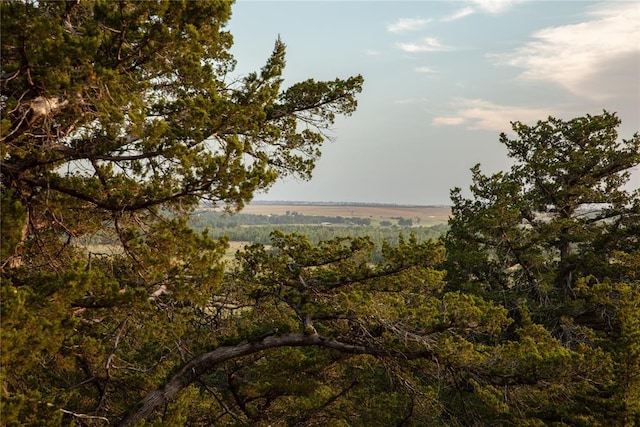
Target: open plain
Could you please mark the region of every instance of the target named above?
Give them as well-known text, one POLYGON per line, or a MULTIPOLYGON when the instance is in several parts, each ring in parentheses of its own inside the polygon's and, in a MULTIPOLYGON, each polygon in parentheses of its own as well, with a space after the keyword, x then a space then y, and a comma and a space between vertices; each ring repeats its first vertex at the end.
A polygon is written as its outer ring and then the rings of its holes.
POLYGON ((276 203, 258 202, 243 207, 242 213, 249 214, 260 214, 283 215, 296 213, 301 215, 316 216, 368 218, 375 220, 384 220, 402 217, 406 219, 418 219, 419 225, 432 225, 447 222, 452 210, 449 206, 424 206, 377 204, 341 204, 319 203, 292 203, 280 202, 276 203))

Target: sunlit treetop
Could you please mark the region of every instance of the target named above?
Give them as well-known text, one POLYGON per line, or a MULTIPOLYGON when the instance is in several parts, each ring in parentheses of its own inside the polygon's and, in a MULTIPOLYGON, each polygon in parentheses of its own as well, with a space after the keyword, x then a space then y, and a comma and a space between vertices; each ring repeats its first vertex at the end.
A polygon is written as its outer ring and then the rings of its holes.
POLYGON ((224 28, 231 14, 229 1, 112 2, 108 1, 3 2, 2 7, 2 186, 14 188, 19 198, 26 199, 45 188, 105 211, 132 211, 159 205, 189 207, 203 198, 241 208, 258 189, 266 189, 280 176, 291 174, 308 179, 320 154, 319 148, 337 114, 350 115, 356 108, 355 96, 361 89, 361 76, 325 82, 306 81, 283 88, 282 74, 285 64, 285 45, 279 39, 261 71, 240 78, 233 74, 235 63, 229 51, 233 38, 224 28))

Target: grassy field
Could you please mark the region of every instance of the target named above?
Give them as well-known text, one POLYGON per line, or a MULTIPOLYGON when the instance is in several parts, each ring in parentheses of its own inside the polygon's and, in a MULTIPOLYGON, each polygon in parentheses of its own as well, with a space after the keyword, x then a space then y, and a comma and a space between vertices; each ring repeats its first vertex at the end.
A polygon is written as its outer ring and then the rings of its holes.
POLYGON ((319 204, 269 204, 263 202, 246 206, 241 213, 250 214, 262 214, 283 215, 294 212, 304 215, 315 216, 370 218, 374 221, 385 220, 401 217, 407 219, 419 220, 419 225, 433 225, 447 222, 451 211, 449 206, 413 206, 391 205, 341 205, 319 204))
POLYGON ((225 253, 224 260, 228 262, 230 262, 234 260, 236 252, 243 249, 246 245, 252 243, 243 241, 241 242, 235 241, 231 241, 229 242, 229 246, 227 249, 225 253))

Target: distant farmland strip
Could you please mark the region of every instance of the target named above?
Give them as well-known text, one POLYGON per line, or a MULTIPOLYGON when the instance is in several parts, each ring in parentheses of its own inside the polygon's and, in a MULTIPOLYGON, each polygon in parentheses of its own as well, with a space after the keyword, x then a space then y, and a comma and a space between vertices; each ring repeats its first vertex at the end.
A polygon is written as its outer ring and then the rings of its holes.
POLYGON ((241 212, 245 214, 283 215, 295 213, 312 216, 321 216, 367 218, 381 220, 398 218, 413 219, 422 224, 438 224, 447 222, 451 212, 450 206, 414 206, 392 205, 364 205, 358 204, 354 205, 340 204, 333 205, 329 204, 291 204, 279 203, 269 204, 265 202, 261 202, 245 206, 241 212))

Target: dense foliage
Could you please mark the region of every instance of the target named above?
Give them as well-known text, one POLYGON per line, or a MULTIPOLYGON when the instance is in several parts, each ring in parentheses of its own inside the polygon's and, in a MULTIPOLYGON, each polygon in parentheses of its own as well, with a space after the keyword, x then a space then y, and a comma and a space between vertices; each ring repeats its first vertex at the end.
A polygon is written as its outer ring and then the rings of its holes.
POLYGON ((567 389, 564 404, 549 410, 550 419, 558 422, 604 424, 611 419, 626 425, 640 422, 640 305, 639 272, 640 250, 640 189, 638 185, 628 185, 632 168, 640 164, 640 137, 637 133, 629 140, 618 139, 616 128, 621 122, 615 115, 605 112, 597 116, 586 116, 567 121, 551 118, 531 126, 517 122, 513 124, 516 140, 501 134, 501 140, 515 162, 510 171, 488 176, 482 175, 479 166, 473 168, 472 199, 465 199, 458 188, 452 192, 453 216, 446 239, 448 282, 449 289, 465 290, 502 304, 516 318, 531 319, 546 329, 566 348, 585 354, 597 354, 601 368, 607 366, 607 371, 595 377, 589 376, 589 387, 576 393, 567 389))
POLYGON ((620 120, 608 113, 565 121, 551 118, 534 126, 514 123, 515 139, 501 137, 515 163, 510 171, 487 177, 474 167, 470 200, 453 190, 453 216, 443 241, 424 240, 411 235, 377 246, 369 236, 345 236, 316 241, 297 233, 273 232, 268 243, 248 245, 230 264, 222 259, 228 238, 192 229, 187 216, 203 199, 239 210, 254 194, 287 173, 309 178, 326 131, 337 115, 353 113, 362 83, 361 76, 327 82, 304 81, 283 89, 284 45, 279 39, 261 72, 234 78, 230 34, 223 29, 232 12, 227 1, 82 2, 2 1, 1 94, 2 321, 1 412, 3 425, 542 425, 640 425, 640 191, 628 185, 629 170, 640 163, 640 136, 621 141, 615 132, 620 120), (89 244, 108 241, 111 253, 93 251, 89 244))

